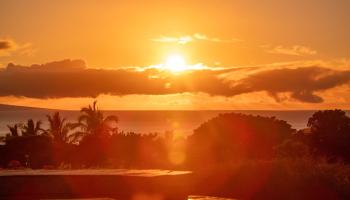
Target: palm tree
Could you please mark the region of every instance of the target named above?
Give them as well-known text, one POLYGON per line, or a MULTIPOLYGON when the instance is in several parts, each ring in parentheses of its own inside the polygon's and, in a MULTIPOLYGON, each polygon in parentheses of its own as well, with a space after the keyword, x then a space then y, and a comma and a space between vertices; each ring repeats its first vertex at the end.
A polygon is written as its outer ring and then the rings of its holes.
POLYGON ((19 124, 16 124, 12 126, 11 125, 7 125, 8 128, 10 132, 10 136, 16 137, 19 136, 18 125, 19 124))
POLYGON ((30 119, 27 122, 27 124, 23 125, 22 130, 22 135, 25 136, 34 136, 38 135, 43 132, 43 129, 41 127, 42 123, 41 121, 37 121, 35 124, 34 120, 30 119))
POLYGON ((66 119, 61 117, 59 112, 55 112, 55 113, 50 116, 51 115, 47 115, 47 118, 49 122, 49 128, 44 132, 52 136, 55 142, 62 143, 67 143, 69 140, 68 134, 70 130, 71 126, 69 123, 66 123, 66 119))
POLYGON ((114 115, 110 115, 106 117, 104 117, 103 113, 98 109, 97 105, 97 101, 94 101, 92 105, 88 105, 88 107, 83 107, 80 112, 82 113, 78 119, 78 123, 72 125, 72 127, 79 127, 80 131, 75 132, 72 136, 74 137, 74 141, 78 140, 88 135, 97 135, 95 136, 109 135, 117 130, 117 128, 110 125, 110 121, 112 123, 117 123, 118 121, 118 117, 114 115))
POLYGON ((19 132, 19 128, 23 125, 21 124, 16 124, 12 126, 11 125, 7 125, 8 129, 9 129, 10 133, 6 134, 6 136, 4 136, 0 137, 0 142, 5 142, 5 143, 10 139, 17 137, 21 136, 20 135, 19 132))

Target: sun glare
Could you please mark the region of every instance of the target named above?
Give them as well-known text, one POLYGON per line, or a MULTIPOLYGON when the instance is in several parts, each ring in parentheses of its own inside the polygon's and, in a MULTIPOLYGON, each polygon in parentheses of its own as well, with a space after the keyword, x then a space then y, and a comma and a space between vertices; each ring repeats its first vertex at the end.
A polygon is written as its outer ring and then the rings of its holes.
POLYGON ((165 68, 169 70, 177 72, 186 70, 187 69, 186 62, 183 56, 179 54, 172 54, 167 57, 165 62, 164 67, 165 68))

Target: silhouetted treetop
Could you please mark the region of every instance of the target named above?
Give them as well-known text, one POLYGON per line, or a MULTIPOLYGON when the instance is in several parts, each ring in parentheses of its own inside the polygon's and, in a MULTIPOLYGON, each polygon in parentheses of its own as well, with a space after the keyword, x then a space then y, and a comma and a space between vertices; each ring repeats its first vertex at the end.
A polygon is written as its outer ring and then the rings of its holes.
POLYGON ((18 124, 16 124, 12 126, 11 125, 7 125, 8 128, 10 132, 10 136, 16 137, 19 136, 18 124))
POLYGON ((55 113, 51 115, 47 115, 47 117, 49 124, 49 128, 44 132, 47 134, 53 137, 54 141, 60 143, 68 143, 69 141, 69 135, 68 135, 71 128, 71 124, 67 123, 66 124, 66 119, 61 117, 59 112, 55 112, 55 113))
POLYGON ((249 115, 234 113, 228 113, 226 114, 222 114, 204 123, 198 128, 194 130, 194 134, 188 138, 188 145, 190 160, 190 162, 201 163, 230 162, 242 158, 264 158, 274 156, 273 147, 281 142, 292 134, 295 130, 291 128, 291 125, 284 121, 276 119, 275 117, 266 117, 249 115))
POLYGON ((23 125, 22 130, 22 135, 25 136, 33 136, 41 134, 43 131, 42 127, 41 129, 42 122, 40 121, 34 122, 34 120, 30 119, 29 119, 26 124, 23 125))
POLYGON ((314 151, 319 154, 328 156, 335 159, 342 159, 346 161, 350 161, 350 119, 343 110, 329 110, 319 111, 313 114, 309 119, 307 124, 311 132, 309 137, 310 143, 314 151))
POLYGON ((349 130, 350 123, 350 119, 346 114, 344 111, 337 109, 333 110, 316 111, 308 120, 307 126, 310 127, 312 132, 328 133, 335 132, 335 133, 341 131, 349 130))
POLYGON ((114 115, 110 115, 106 117, 102 114, 104 113, 100 111, 97 106, 97 101, 94 101, 92 105, 88 105, 88 107, 83 107, 81 110, 81 114, 78 119, 77 123, 71 125, 71 127, 76 128, 80 128, 80 131, 77 131, 72 135, 74 140, 79 140, 88 135, 105 136, 111 135, 117 131, 116 123, 118 123, 118 117, 114 115))

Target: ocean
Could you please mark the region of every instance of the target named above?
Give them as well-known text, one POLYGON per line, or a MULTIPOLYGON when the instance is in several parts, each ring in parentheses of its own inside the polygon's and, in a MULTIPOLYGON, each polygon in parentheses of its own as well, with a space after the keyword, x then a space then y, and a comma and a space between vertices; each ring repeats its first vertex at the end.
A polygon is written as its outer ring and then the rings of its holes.
MULTIPOLYGON (((316 111, 232 111, 234 110, 226 111, 216 111, 104 111, 105 115, 113 114, 119 116, 119 130, 126 132, 132 131, 138 133, 157 133, 161 134, 167 131, 175 131, 185 135, 189 135, 198 127, 203 123, 221 113, 237 112, 241 113, 265 116, 274 116, 291 124, 293 128, 298 129, 306 128, 307 120, 316 111)), ((7 127, 8 123, 10 125, 21 122, 26 122, 27 119, 42 120, 44 129, 48 125, 47 122, 46 115, 55 112, 50 110, 33 109, 25 110, 10 110, 0 111, 0 135, 4 135, 9 132, 7 127)), ((68 120, 73 122, 78 120, 79 112, 77 111, 60 111, 62 116, 68 120)), ((346 114, 350 115, 349 110, 346 114)))

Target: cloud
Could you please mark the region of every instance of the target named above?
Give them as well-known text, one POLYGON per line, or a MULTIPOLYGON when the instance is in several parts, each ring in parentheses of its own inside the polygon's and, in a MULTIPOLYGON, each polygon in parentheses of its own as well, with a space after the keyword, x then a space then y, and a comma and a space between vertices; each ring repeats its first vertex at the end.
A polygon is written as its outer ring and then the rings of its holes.
POLYGON ((285 101, 280 95, 287 93, 289 98, 302 102, 319 103, 324 100, 318 93, 349 83, 350 79, 350 70, 334 70, 329 68, 321 67, 274 68, 254 67, 228 68, 206 68, 186 71, 177 75, 154 68, 131 68, 109 69, 96 69, 88 68, 82 60, 64 60, 39 65, 21 66, 13 64, 9 64, 6 69, 0 70, 0 96, 11 96, 37 98, 90 97, 96 97, 103 94, 120 96, 129 95, 162 95, 186 93, 204 93, 213 96, 231 97, 243 94, 258 92, 265 92, 278 101, 285 101))
POLYGON ((175 37, 171 37, 161 36, 163 37, 152 39, 150 40, 156 42, 169 43, 173 43, 186 44, 190 42, 193 42, 194 40, 192 36, 187 36, 175 37))
POLYGON ((288 55, 295 56, 303 56, 316 55, 317 53, 317 51, 306 46, 299 45, 295 45, 290 47, 286 47, 281 45, 272 47, 269 45, 263 45, 262 47, 267 53, 276 54, 288 55))
POLYGON ((32 55, 36 52, 36 50, 32 48, 32 44, 30 43, 19 44, 13 40, 11 39, 0 39, 0 57, 9 56, 14 55, 12 54, 17 53, 21 55, 31 56, 32 55))
POLYGON ((10 63, 7 68, 0 71, 0 96, 21 96, 35 98, 50 98, 73 97, 96 97, 101 94, 123 95, 138 94, 156 95, 181 93, 189 91, 190 92, 202 91, 208 93, 223 93, 225 85, 217 76, 218 71, 208 70, 197 70, 179 75, 171 75, 159 71, 158 69, 150 68, 143 70, 129 68, 125 69, 95 69, 87 68, 82 60, 64 60, 40 65, 25 66, 21 66, 10 63), (204 84, 209 82, 212 84, 204 84))
POLYGON ((242 41, 242 40, 234 38, 234 39, 225 40, 218 38, 212 38, 207 36, 207 35, 199 33, 196 33, 192 35, 188 35, 177 37, 162 36, 158 38, 151 39, 151 41, 155 42, 170 43, 186 44, 197 41, 206 41, 210 42, 227 43, 231 43, 238 42, 242 41))
POLYGON ((227 40, 214 37, 215 38, 211 38, 203 34, 197 33, 196 32, 193 36, 195 39, 200 40, 208 41, 212 42, 227 43, 241 42, 243 40, 235 38, 229 39, 227 40))
POLYGON ((302 102, 317 103, 323 102, 323 98, 314 93, 329 89, 349 83, 350 79, 350 70, 339 71, 326 68, 316 67, 300 67, 302 68, 288 69, 277 69, 264 71, 254 74, 235 82, 231 89, 230 95, 235 95, 260 91, 265 91, 267 92, 278 101, 280 100, 278 95, 287 92, 291 93, 291 97, 302 102))
POLYGON ((8 56, 12 54, 10 53, 16 50, 18 46, 14 41, 6 39, 0 39, 0 57, 4 56, 8 56))
POLYGON ((11 48, 12 46, 10 42, 11 41, 4 40, 0 40, 0 50, 6 50, 11 48))

